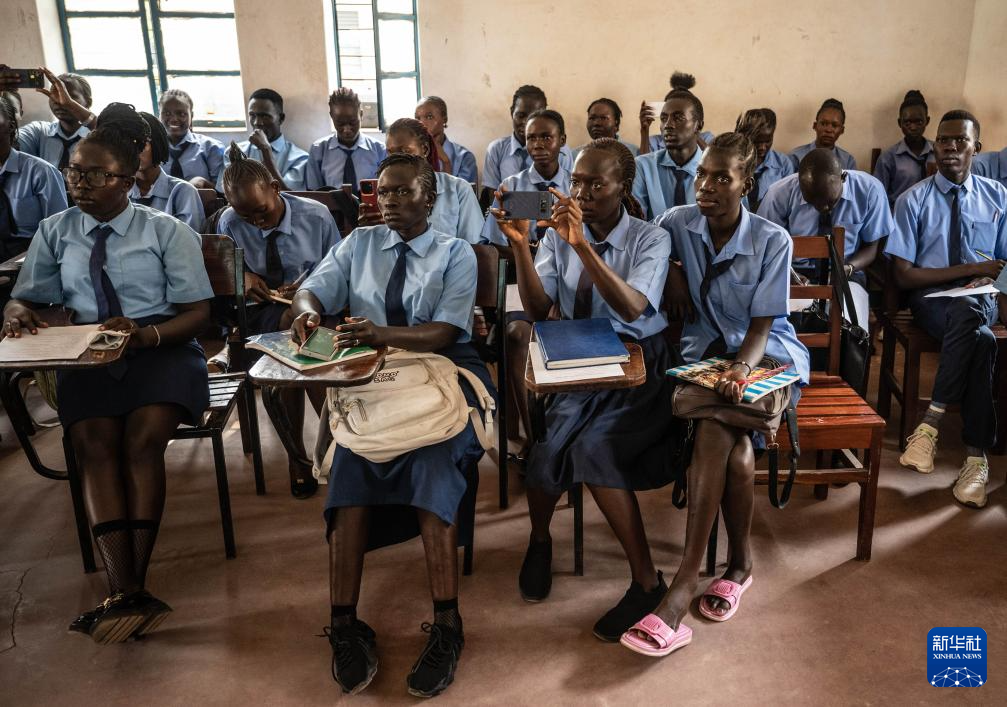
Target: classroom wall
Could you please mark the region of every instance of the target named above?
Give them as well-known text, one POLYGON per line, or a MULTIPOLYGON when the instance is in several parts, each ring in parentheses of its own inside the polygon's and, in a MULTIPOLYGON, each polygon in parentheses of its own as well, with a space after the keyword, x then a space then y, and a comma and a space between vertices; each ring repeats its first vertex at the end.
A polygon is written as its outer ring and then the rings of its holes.
POLYGON ((1007 143, 1007 108, 1004 91, 1007 80, 1007 65, 1004 54, 1004 39, 1007 35, 1007 3, 1002 0, 976 0, 968 65, 963 90, 965 105, 979 117, 981 128, 981 137, 985 150, 1001 150, 1007 143))
MULTIPOLYGON (((55 0, 0 0, 0 62, 16 68, 31 68, 45 65, 58 73, 65 71, 66 66, 55 0)), ((26 117, 33 119, 51 119, 46 97, 34 91, 25 91, 22 95, 26 117)))

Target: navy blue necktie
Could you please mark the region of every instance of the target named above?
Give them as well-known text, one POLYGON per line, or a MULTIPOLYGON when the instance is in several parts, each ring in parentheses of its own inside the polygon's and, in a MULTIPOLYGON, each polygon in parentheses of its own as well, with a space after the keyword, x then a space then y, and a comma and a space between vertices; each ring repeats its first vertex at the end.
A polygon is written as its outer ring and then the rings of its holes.
POLYGON ((277 242, 278 238, 282 233, 275 229, 266 236, 266 264, 265 281, 268 287, 272 289, 277 289, 283 284, 284 274, 284 269, 277 242))
POLYGON ((5 184, 10 172, 0 172, 0 240, 7 240, 13 237, 17 234, 17 227, 12 204, 4 189, 5 184))
POLYGON ((685 179, 690 175, 686 170, 673 168, 676 180, 674 195, 674 206, 686 205, 685 179))
POLYGON ((403 301, 403 295, 406 273, 406 256, 409 249, 407 243, 401 242, 394 245, 397 255, 397 259, 394 265, 386 289, 385 298, 386 326, 408 326, 408 322, 403 301))
POLYGON ((341 147, 339 148, 345 155, 345 159, 342 178, 342 184, 347 184, 351 185, 353 193, 358 195, 358 190, 357 177, 352 157, 354 150, 341 147))
POLYGON ((704 247, 704 253, 706 257, 706 266, 699 290, 699 296, 700 302, 710 320, 711 325, 721 332, 717 340, 711 343, 707 350, 707 355, 722 355, 726 350, 726 343, 720 325, 715 317, 709 301, 709 294, 714 280, 728 270, 734 262, 734 257, 714 263, 714 257, 708 249, 704 247))
POLYGON ((94 236, 94 243, 89 260, 89 272, 98 310, 98 321, 103 322, 112 317, 118 317, 124 315, 117 295, 104 267, 107 259, 107 239, 113 232, 112 228, 106 225, 96 227, 91 232, 94 236))
POLYGON ((759 187, 761 174, 758 170, 753 175, 753 186, 748 196, 749 206, 749 211, 753 213, 757 212, 760 204, 759 187))
MULTIPOLYGON (((540 191, 545 192, 551 188, 555 188, 557 186, 554 182, 550 181, 546 182, 535 183, 536 189, 540 191)), ((535 230, 537 238, 536 240, 540 240, 544 237, 548 227, 539 226, 535 225, 535 230)))
POLYGON ((928 157, 925 153, 919 160, 920 170, 920 174, 919 181, 925 180, 928 176, 927 171, 928 157))
MULTIPOLYGON (((585 267, 580 275, 577 286, 573 311, 573 319, 585 319, 592 317, 593 289, 594 285, 589 273, 585 267)), ((592 244, 593 250, 602 258, 610 246, 609 242, 604 242, 592 244)))
POLYGON ((818 231, 817 235, 824 236, 828 236, 832 235, 832 212, 831 211, 820 211, 819 214, 818 231))
POLYGON ((961 186, 953 186, 951 189, 953 196, 951 203, 951 211, 950 224, 948 238, 948 251, 949 265, 952 266, 962 264, 961 212, 960 199, 961 186))
POLYGON ((170 162, 169 171, 169 175, 176 178, 185 179, 180 160, 188 145, 188 142, 179 147, 173 146, 169 146, 170 162))
POLYGON ((57 167, 60 171, 69 166, 70 155, 73 147, 81 138, 78 134, 68 139, 57 135, 55 137, 61 142, 63 146, 60 158, 57 167))

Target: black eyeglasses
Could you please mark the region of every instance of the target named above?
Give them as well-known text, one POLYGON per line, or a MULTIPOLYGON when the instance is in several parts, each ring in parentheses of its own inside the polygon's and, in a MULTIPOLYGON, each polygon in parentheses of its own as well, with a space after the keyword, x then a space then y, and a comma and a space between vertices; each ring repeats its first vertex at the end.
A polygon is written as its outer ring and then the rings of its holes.
POLYGON ((133 175, 118 174, 107 172, 100 168, 95 168, 84 170, 74 167, 65 167, 61 171, 68 184, 75 185, 79 183, 82 179, 92 188, 101 188, 105 186, 110 178, 131 178, 133 175))

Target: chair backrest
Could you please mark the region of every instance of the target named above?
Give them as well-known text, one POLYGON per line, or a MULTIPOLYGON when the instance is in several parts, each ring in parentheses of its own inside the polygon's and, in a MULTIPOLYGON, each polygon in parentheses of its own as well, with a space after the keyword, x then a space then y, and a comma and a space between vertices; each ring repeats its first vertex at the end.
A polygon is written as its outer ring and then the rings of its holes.
POLYGON ((227 200, 213 189, 205 189, 201 188, 197 190, 203 207, 204 215, 204 221, 217 211, 227 205, 227 200))
POLYGON ((237 325, 238 338, 228 337, 228 345, 232 370, 239 371, 246 370, 245 339, 249 334, 248 329, 244 283, 244 266, 243 251, 229 236, 216 234, 205 234, 201 236, 204 263, 214 294, 224 306, 211 308, 212 313, 226 322, 228 326, 237 325))
POLYGON ((506 302, 506 261, 501 258, 498 249, 489 245, 472 245, 477 261, 477 277, 475 306, 503 310, 506 302))
MULTIPOLYGON (((830 284, 812 284, 803 286, 791 284, 790 299, 828 300, 830 304, 829 311, 828 330, 824 333, 798 333, 798 338, 808 349, 823 348, 828 350, 826 373, 830 375, 838 375, 840 370, 840 342, 843 306, 840 300, 841 294, 830 284)), ((830 260, 829 236, 804 236, 796 235, 792 237, 794 259, 830 260)), ((845 228, 835 226, 831 238, 836 245, 835 249, 838 269, 842 270, 845 264, 844 252, 845 236, 845 228)))
POLYGON ((359 203, 355 197, 340 189, 321 191, 291 191, 286 193, 296 196, 314 200, 326 206, 332 215, 342 236, 345 237, 357 227, 358 221, 359 203))
POLYGON ((873 174, 875 170, 878 160, 882 152, 882 149, 877 147, 872 149, 871 154, 870 173, 873 174))

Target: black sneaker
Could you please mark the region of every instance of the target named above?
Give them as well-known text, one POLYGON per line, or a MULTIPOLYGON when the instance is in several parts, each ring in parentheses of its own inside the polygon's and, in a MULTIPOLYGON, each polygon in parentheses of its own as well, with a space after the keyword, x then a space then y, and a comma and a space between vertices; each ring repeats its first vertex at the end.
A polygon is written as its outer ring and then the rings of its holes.
POLYGON ((132 594, 128 597, 120 591, 107 599, 100 608, 100 612, 93 622, 88 633, 94 642, 102 645, 123 642, 129 639, 133 634, 146 620, 146 616, 135 604, 132 600, 132 594))
POLYGON ((376 673, 378 662, 376 652, 376 633, 365 623, 355 618, 352 623, 346 626, 336 627, 328 626, 323 629, 323 635, 328 638, 333 653, 331 670, 333 678, 341 687, 344 693, 356 694, 364 690, 370 683, 376 673))
POLYGON ((78 632, 84 634, 90 635, 91 630, 97 620, 103 612, 109 599, 106 599, 103 603, 98 605, 95 609, 86 612, 82 614, 73 621, 71 623, 68 628, 68 632, 78 632))
POLYGON ((658 572, 658 585, 651 591, 645 591, 639 583, 632 582, 628 590, 618 604, 607 612, 594 626, 593 633, 599 639, 606 642, 618 642, 623 634, 635 624, 656 609, 667 592, 668 588, 663 577, 663 573, 658 572))
POLYGON ((134 631, 133 636, 137 638, 153 631, 163 622, 172 611, 171 607, 161 600, 155 597, 146 590, 141 590, 128 597, 134 606, 145 615, 145 621, 134 631))
POLYGON ((526 601, 532 603, 541 601, 548 597, 551 589, 552 577, 551 565, 552 555, 552 547, 551 540, 542 542, 530 541, 521 569, 519 577, 519 587, 522 598, 526 601))
POLYGON ((453 681, 456 668, 464 643, 464 638, 462 633, 444 625, 423 623, 420 628, 431 635, 426 646, 407 677, 408 693, 418 697, 434 697, 444 691, 453 681))

